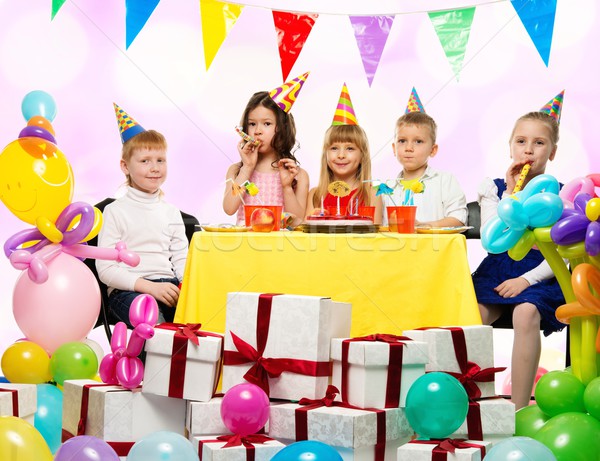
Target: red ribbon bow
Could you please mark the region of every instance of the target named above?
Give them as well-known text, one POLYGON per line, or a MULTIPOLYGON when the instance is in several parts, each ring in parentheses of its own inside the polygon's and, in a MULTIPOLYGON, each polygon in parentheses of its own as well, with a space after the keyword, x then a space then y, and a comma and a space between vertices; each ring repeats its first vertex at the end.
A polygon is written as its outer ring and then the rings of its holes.
POLYGON ((155 327, 157 328, 175 331, 175 334, 186 337, 186 338, 197 346, 199 345, 198 336, 202 337, 206 336, 205 332, 200 331, 201 325, 200 323, 190 323, 186 324, 178 323, 163 323, 155 327))
POLYGON ((480 389, 476 383, 479 382, 493 382, 495 377, 495 373, 504 371, 507 367, 492 367, 483 369, 475 363, 467 360, 466 368, 462 373, 446 372, 459 380, 464 387, 470 399, 480 399, 482 394, 480 389))
POLYGON ((247 435, 243 436, 239 434, 234 434, 230 435, 224 435, 216 437, 220 441, 224 441, 227 443, 221 448, 226 448, 238 446, 246 446, 256 444, 263 444, 267 442, 275 440, 265 435, 259 434, 255 434, 247 435))
POLYGON ((467 442, 463 439, 447 439, 437 440, 433 440, 414 440, 408 443, 435 445, 432 454, 432 461, 447 461, 447 453, 455 453, 455 449, 478 448, 481 452, 482 460, 486 453, 485 446, 467 442))
POLYGON ((301 405, 314 405, 330 407, 333 406, 336 395, 339 394, 339 390, 334 385, 328 385, 326 392, 325 397, 321 399, 314 399, 302 398, 298 403, 301 405))

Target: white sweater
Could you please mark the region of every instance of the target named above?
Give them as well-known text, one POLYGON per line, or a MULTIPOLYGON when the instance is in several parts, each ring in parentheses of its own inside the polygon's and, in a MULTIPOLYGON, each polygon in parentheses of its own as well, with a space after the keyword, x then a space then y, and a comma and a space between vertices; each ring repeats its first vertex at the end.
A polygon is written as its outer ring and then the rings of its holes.
POLYGON ((97 260, 96 265, 101 281, 109 287, 109 291, 115 289, 134 291, 135 282, 139 278, 155 279, 175 277, 182 281, 188 249, 188 242, 181 213, 177 208, 163 201, 158 192, 150 195, 128 186, 126 195, 107 205, 103 212, 104 222, 98 237, 98 246, 112 248, 120 241, 125 242, 128 249, 136 252, 140 257, 140 263, 136 268, 114 261, 97 260))

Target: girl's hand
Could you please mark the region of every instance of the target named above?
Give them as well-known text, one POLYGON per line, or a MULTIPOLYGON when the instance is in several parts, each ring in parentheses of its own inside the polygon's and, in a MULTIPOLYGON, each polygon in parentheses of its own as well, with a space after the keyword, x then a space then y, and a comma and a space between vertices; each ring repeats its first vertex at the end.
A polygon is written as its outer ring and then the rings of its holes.
POLYGON ((279 160, 278 164, 278 168, 282 185, 282 187, 287 187, 291 186, 294 179, 299 173, 299 167, 293 159, 285 158, 279 160))
POLYGON ((243 165, 253 169, 256 166, 258 157, 258 146, 252 143, 242 140, 237 146, 243 165))
POLYGON ((518 295, 528 287, 530 286, 528 281, 522 277, 516 277, 518 278, 509 279, 505 281, 499 285, 494 289, 498 294, 504 298, 510 298, 514 297, 518 295))
POLYGON ((520 161, 514 161, 509 167, 506 173, 506 183, 507 187, 506 192, 511 195, 513 191, 519 177, 522 169, 524 165, 531 162, 525 160, 520 161))

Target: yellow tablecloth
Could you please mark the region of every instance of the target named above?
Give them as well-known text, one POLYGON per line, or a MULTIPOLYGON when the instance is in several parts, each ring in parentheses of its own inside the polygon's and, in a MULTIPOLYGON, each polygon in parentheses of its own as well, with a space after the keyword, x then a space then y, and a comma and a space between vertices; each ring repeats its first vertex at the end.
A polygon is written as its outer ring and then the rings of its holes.
POLYGON ((466 242, 463 235, 410 235, 389 233, 369 234, 308 234, 297 232, 254 233, 250 232, 196 232, 191 242, 182 289, 175 317, 175 322, 188 323, 201 322, 203 330, 223 332, 225 326, 226 296, 227 292, 265 292, 323 296, 352 304, 352 336, 376 333, 400 334, 403 330, 424 326, 469 325, 481 323, 466 254, 466 242))

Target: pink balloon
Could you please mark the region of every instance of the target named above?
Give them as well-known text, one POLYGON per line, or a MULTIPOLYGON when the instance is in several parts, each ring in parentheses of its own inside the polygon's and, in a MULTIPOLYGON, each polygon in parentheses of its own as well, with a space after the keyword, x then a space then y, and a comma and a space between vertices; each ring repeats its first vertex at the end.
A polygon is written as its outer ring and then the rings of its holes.
POLYGON ((13 293, 13 311, 16 322, 21 330, 28 339, 38 344, 51 354, 63 343, 83 340, 93 328, 100 310, 100 290, 95 277, 83 262, 69 255, 62 253, 47 263, 48 279, 40 284, 33 282, 25 272, 20 275, 15 285, 13 293))
POLYGON ((129 316, 131 323, 134 327, 142 323, 155 325, 158 319, 158 304, 153 296, 146 294, 139 294, 133 301, 130 307, 129 316))
MULTIPOLYGON (((503 395, 512 395, 512 386, 511 373, 508 373, 506 376, 502 385, 502 389, 501 391, 503 395)), ((533 398, 536 384, 542 376, 548 372, 548 370, 542 367, 538 367, 534 380, 534 384, 532 390, 531 395, 533 398)))
POLYGON ((269 399, 267 395, 259 386, 249 383, 244 383, 231 387, 225 394, 222 401, 220 410, 222 419, 225 425, 232 433, 244 436, 257 433, 260 429, 264 427, 269 417, 269 399))
POLYGON ((143 379, 144 373, 144 365, 138 357, 123 356, 116 364, 116 375, 120 385, 128 389, 133 389, 140 385, 143 379))
POLYGON ((110 354, 105 355, 100 363, 99 370, 99 374, 101 379, 104 383, 109 384, 118 385, 119 383, 116 374, 116 365, 120 358, 113 353, 108 353, 110 354))

